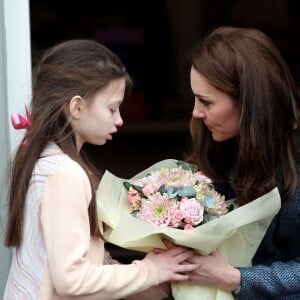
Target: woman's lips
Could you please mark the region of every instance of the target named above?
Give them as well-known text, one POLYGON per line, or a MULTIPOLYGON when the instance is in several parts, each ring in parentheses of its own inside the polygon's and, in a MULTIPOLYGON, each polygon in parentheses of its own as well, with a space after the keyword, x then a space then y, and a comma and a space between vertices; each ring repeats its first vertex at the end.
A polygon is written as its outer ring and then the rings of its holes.
POLYGON ((213 128, 213 127, 205 123, 204 123, 207 128, 211 131, 213 128))

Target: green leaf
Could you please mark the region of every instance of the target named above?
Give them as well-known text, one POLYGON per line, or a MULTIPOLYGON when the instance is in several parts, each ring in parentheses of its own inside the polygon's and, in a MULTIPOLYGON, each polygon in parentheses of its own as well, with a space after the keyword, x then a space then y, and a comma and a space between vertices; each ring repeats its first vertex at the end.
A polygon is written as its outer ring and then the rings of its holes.
POLYGON ((137 218, 137 214, 139 211, 140 210, 135 210, 131 212, 131 215, 137 218))
POLYGON ((214 196, 210 195, 206 195, 203 200, 203 204, 206 208, 213 209, 216 207, 216 198, 214 196))
POLYGON ((177 192, 180 197, 194 197, 196 195, 196 191, 194 187, 192 186, 185 186, 187 187, 183 187, 179 188, 177 192))
POLYGON ((141 196, 142 197, 146 197, 143 192, 142 189, 142 187, 132 184, 132 186, 131 184, 132 188, 136 190, 141 196))
POLYGON ((198 168, 195 164, 191 164, 181 160, 178 160, 176 163, 178 167, 180 167, 184 170, 189 170, 193 172, 194 174, 198 169, 198 168))
POLYGON ((128 182, 124 181, 123 184, 127 191, 129 191, 130 187, 137 191, 140 195, 142 197, 146 198, 146 197, 143 192, 142 189, 142 187, 132 184, 128 182))
POLYGON ((234 210, 234 205, 232 203, 227 206, 228 212, 230 212, 234 210))
POLYGON ((158 191, 162 196, 165 192, 166 194, 166 187, 164 184, 160 186, 158 190, 158 191))
POLYGON ((166 188, 166 192, 168 196, 168 198, 175 198, 177 195, 178 194, 176 188, 171 186, 169 186, 166 188))
POLYGON ((124 181, 123 184, 127 191, 129 191, 129 190, 132 185, 131 183, 124 181))
POLYGON ((210 214, 204 214, 202 224, 207 223, 217 218, 217 217, 210 214))
POLYGON ((191 165, 184 161, 180 160, 179 159, 176 163, 178 167, 180 167, 184 170, 191 170, 191 165))

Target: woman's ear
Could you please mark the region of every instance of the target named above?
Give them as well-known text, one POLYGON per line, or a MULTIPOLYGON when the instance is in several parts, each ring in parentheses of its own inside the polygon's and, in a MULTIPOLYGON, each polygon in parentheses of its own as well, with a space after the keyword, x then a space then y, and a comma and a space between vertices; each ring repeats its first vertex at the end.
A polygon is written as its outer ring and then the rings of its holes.
POLYGON ((72 98, 69 103, 69 111, 71 116, 75 119, 80 119, 81 116, 86 106, 86 102, 82 97, 77 95, 72 98))

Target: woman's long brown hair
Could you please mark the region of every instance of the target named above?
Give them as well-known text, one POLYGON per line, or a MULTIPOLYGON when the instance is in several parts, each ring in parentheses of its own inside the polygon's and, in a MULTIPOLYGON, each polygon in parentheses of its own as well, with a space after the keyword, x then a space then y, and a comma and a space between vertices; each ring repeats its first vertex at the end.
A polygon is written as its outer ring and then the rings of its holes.
POLYGON ((241 113, 239 135, 235 138, 222 142, 213 141, 211 134, 201 120, 192 118, 190 128, 194 146, 189 161, 197 164, 199 168, 215 181, 229 182, 228 173, 232 168, 237 197, 240 204, 246 203, 269 191, 276 186, 275 177, 277 171, 282 172, 280 192, 283 202, 288 200, 297 187, 297 170, 295 162, 297 150, 293 138, 294 133, 299 124, 299 94, 289 70, 278 49, 266 35, 258 30, 242 28, 220 27, 215 30, 194 48, 192 56, 192 66, 207 79, 210 84, 229 95, 240 109, 241 113))
POLYGON ((36 162, 48 142, 54 142, 69 156, 83 168, 89 178, 92 190, 92 198, 88 210, 90 225, 90 233, 92 237, 101 237, 97 217, 95 189, 100 177, 97 171, 90 163, 86 156, 78 154, 73 130, 65 114, 65 108, 73 96, 79 95, 88 100, 93 98, 96 93, 105 87, 113 80, 122 78, 126 79, 126 93, 130 90, 131 84, 130 78, 119 58, 108 49, 95 41, 87 40, 71 40, 57 45, 46 51, 40 60, 33 73, 33 91, 30 109, 32 114, 33 123, 27 133, 27 144, 19 147, 12 163, 9 202, 9 211, 5 245, 19 247, 22 241, 25 201, 33 170, 36 162))

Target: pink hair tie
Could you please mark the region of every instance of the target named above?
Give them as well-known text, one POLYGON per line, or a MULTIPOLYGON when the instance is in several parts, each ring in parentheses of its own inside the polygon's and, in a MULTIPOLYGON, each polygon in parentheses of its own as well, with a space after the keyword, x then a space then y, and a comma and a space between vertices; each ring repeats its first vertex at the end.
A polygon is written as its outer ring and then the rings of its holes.
MULTIPOLYGON (((26 117, 21 116, 23 115, 17 114, 12 114, 11 117, 11 121, 13 126, 16 130, 23 129, 28 129, 32 124, 32 118, 30 113, 26 105, 25 104, 26 116, 26 117)), ((22 145, 26 145, 27 141, 27 136, 25 136, 24 141, 23 139, 22 145)))

